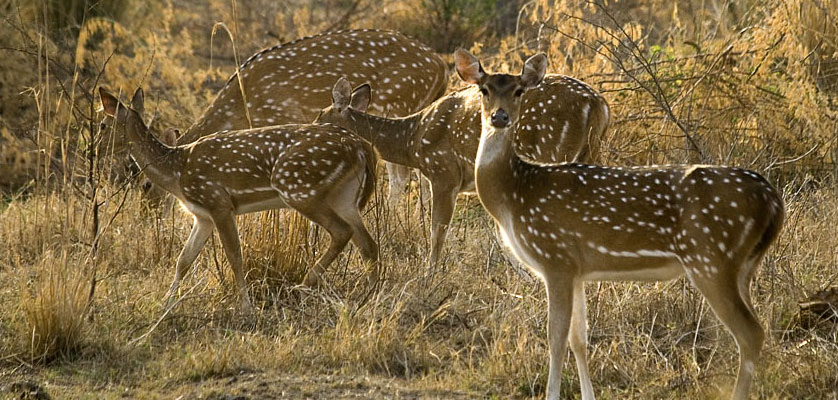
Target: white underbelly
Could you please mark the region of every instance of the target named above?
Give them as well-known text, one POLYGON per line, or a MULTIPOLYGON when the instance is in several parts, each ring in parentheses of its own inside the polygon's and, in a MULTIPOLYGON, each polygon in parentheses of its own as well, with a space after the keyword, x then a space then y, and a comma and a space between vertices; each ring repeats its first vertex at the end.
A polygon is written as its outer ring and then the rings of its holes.
POLYGON ((588 281, 662 281, 671 280, 679 277, 684 274, 684 269, 680 262, 675 259, 662 265, 646 269, 638 269, 622 271, 616 270, 593 271, 585 273, 583 269, 582 279, 588 281))
POLYGON ((234 211, 236 215, 275 209, 288 208, 288 205, 277 195, 276 197, 256 202, 252 202, 238 205, 234 211))
POLYGON ((607 281, 660 281, 674 279, 684 274, 684 267, 677 253, 665 250, 651 249, 628 249, 622 248, 614 249, 608 248, 606 244, 597 244, 588 240, 587 247, 582 252, 585 262, 592 264, 589 268, 581 268, 582 280, 607 281))
POLYGON ((273 186, 267 186, 263 187, 256 187, 238 190, 230 189, 228 191, 232 197, 232 200, 235 205, 234 213, 238 215, 274 209, 287 208, 287 204, 282 200, 278 191, 273 186))
MULTIPOLYGON (((236 206, 232 211, 236 215, 275 209, 290 208, 281 198, 278 192, 272 189, 268 189, 276 195, 271 196, 267 196, 260 200, 243 201, 242 197, 236 196, 233 197, 233 201, 236 206)), ((212 217, 210 211, 200 205, 184 199, 178 199, 185 210, 194 215, 201 217, 208 218, 212 217)))

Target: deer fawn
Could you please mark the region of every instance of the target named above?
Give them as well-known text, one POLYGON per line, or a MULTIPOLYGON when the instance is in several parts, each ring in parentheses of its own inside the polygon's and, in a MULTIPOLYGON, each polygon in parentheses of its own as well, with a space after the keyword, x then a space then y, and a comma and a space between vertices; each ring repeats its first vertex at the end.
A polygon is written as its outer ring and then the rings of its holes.
MULTIPOLYGON (((378 83, 375 101, 370 110, 377 115, 403 116, 418 111, 444 94, 447 84, 447 66, 431 49, 394 31, 366 30, 353 30, 326 33, 300 39, 263 50, 250 57, 241 67, 241 79, 247 101, 247 112, 235 72, 196 123, 184 133, 180 143, 188 143, 221 130, 241 129, 291 123, 310 123, 330 101, 329 94, 339 76, 347 76, 360 82, 373 81, 378 83)), ((387 164, 391 202, 397 201, 409 178, 409 168, 387 164)))
MULTIPOLYGON (((335 86, 332 106, 324 110, 318 118, 319 122, 329 122, 345 127, 370 141, 384 160, 418 169, 430 181, 432 189, 432 220, 430 266, 434 266, 438 260, 449 224, 452 218, 458 193, 474 190, 474 162, 478 147, 480 134, 480 91, 471 89, 457 91, 440 99, 420 112, 401 118, 386 118, 374 116, 352 107, 351 103, 368 105, 371 95, 370 85, 361 85, 352 92, 350 84, 342 77, 335 86)), ((539 130, 520 142, 521 152, 531 159, 544 162, 552 162, 586 160, 597 153, 599 139, 608 125, 609 109, 603 98, 588 86, 572 78, 556 75, 551 77, 524 99, 528 124, 520 126, 520 136, 533 129, 539 130)))
POLYGON ((545 281, 548 303, 548 328, 550 355, 547 399, 558 399, 562 366, 568 340, 576 360, 583 400, 594 399, 586 358, 586 320, 584 282, 591 280, 670 280, 685 274, 710 304, 715 313, 733 335, 740 350, 740 364, 733 399, 745 399, 765 336, 750 301, 749 285, 764 254, 780 232, 784 217, 783 199, 763 177, 749 170, 711 166, 687 166, 615 168, 568 163, 546 166, 529 163, 515 153, 512 130, 519 121, 523 94, 542 81, 548 63, 544 53, 527 59, 521 75, 487 74, 473 55, 459 49, 454 63, 462 80, 479 87, 483 95, 481 116, 483 129, 476 161, 475 178, 479 199, 499 227, 505 243, 517 258, 545 281))
POLYGON ((360 211, 368 201, 374 189, 376 156, 369 144, 339 127, 327 125, 285 125, 228 132, 208 136, 193 143, 172 147, 163 144, 153 136, 142 120, 144 99, 141 88, 134 95, 130 108, 119 103, 118 98, 100 88, 100 95, 106 116, 103 126, 113 125, 114 133, 127 139, 132 155, 153 182, 175 196, 194 219, 192 231, 178 259, 175 276, 168 293, 169 300, 174 297, 185 272, 194 261, 215 227, 233 270, 243 311, 250 312, 251 306, 242 271, 242 257, 235 215, 271 209, 292 208, 324 228, 332 236, 329 247, 305 278, 307 285, 319 282, 324 271, 352 238, 367 260, 377 260, 378 248, 362 222, 360 211))

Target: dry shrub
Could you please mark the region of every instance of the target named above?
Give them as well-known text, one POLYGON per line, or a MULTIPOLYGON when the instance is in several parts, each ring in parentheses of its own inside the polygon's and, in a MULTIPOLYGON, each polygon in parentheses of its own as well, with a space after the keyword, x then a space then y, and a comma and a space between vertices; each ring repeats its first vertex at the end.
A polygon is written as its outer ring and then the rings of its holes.
MULTIPOLYGON (((818 89, 834 97, 838 95, 838 10, 838 3, 834 0, 801 0, 789 3, 783 11, 796 29, 795 32, 807 52, 808 59, 802 61, 809 64, 811 74, 815 77, 818 89)), ((832 109, 838 108, 833 99, 832 109)))
POLYGON ((440 53, 452 53, 456 48, 472 42, 476 39, 487 34, 486 30, 494 15, 497 6, 495 1, 479 0, 416 0, 394 4, 390 12, 388 23, 394 28, 418 39, 440 53))
POLYGON ((4 176, 0 181, 0 193, 14 191, 24 187, 35 176, 37 169, 38 152, 36 146, 31 141, 23 140, 12 134, 4 123, 0 119, 0 176, 4 176))
POLYGON ((827 7, 815 7, 806 1, 792 2, 770 2, 767 7, 747 8, 733 20, 732 11, 711 13, 707 10, 697 10, 692 19, 686 17, 680 2, 660 8, 646 17, 632 20, 626 16, 639 14, 629 4, 565 3, 555 6, 542 1, 527 10, 518 34, 500 42, 500 60, 489 60, 501 69, 519 70, 523 55, 545 50, 550 58, 552 70, 585 79, 604 93, 612 108, 612 122, 604 161, 617 164, 683 163, 697 162, 738 165, 785 175, 799 171, 834 171, 836 150, 835 135, 838 130, 838 111, 833 107, 834 95, 820 89, 808 55, 813 47, 827 48, 832 41, 830 22, 836 19, 834 10, 827 7), (804 16, 820 21, 828 28, 814 33, 818 40, 813 46, 804 16), (655 32, 656 21, 669 21, 676 21, 675 29, 655 32), (708 29, 700 15, 714 16, 715 30, 708 29))
MULTIPOLYGON (((161 26, 157 29, 131 29, 111 20, 95 18, 86 21, 79 35, 74 64, 90 80, 96 79, 101 71, 101 80, 99 84, 129 94, 141 87, 149 93, 150 101, 146 107, 150 125, 160 128, 166 127, 185 128, 198 116, 201 109, 212 98, 213 90, 204 86, 207 81, 220 81, 226 77, 219 69, 197 68, 194 61, 194 43, 186 31, 172 32, 176 13, 171 5, 160 10, 161 26), (168 121, 161 125, 157 121, 168 121)), ((120 138, 105 137, 99 139, 103 145, 113 147, 112 152, 124 157, 125 147, 120 138)))
POLYGON ((245 267, 248 272, 248 278, 267 284, 270 288, 284 282, 289 282, 293 285, 302 281, 314 259, 307 239, 310 235, 310 222, 297 213, 285 210, 276 210, 244 217, 240 217, 242 242, 246 245, 246 262, 245 267))
MULTIPOLYGON (((31 92, 26 89, 38 86, 38 75, 31 72, 37 68, 37 61, 29 52, 7 50, 2 52, 3 60, 3 68, 0 68, 0 96, 3 100, 0 104, 0 123, 7 126, 17 138, 32 137, 31 132, 37 124, 38 118, 37 108, 31 100, 31 92)), ((21 40, 19 35, 7 20, 0 23, 0 43, 16 43, 21 40)))
POLYGON ((139 4, 131 0, 42 0, 22 3, 22 6, 16 4, 15 10, 25 19, 37 20, 47 27, 50 38, 54 41, 60 42, 76 35, 85 19, 98 16, 106 16, 113 19, 120 19, 129 9, 136 8, 139 4))
POLYGON ((30 359, 34 361, 47 362, 60 358, 71 357, 77 353, 86 340, 86 310, 89 287, 86 277, 80 272, 75 262, 69 259, 66 252, 58 258, 48 251, 43 257, 41 262, 36 268, 37 274, 30 290, 21 290, 21 308, 25 311, 26 323, 26 331, 20 336, 30 339, 26 345, 30 359))

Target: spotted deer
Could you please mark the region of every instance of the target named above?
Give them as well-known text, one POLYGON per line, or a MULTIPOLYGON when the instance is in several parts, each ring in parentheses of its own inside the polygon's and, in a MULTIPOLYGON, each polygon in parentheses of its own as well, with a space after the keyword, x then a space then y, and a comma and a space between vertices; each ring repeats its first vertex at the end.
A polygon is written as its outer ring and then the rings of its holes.
MULTIPOLYGON (((377 83, 376 97, 371 105, 371 112, 378 115, 403 116, 419 110, 430 104, 445 92, 447 84, 447 67, 443 60, 426 46, 397 32, 382 30, 350 30, 325 33, 300 39, 263 50, 250 57, 240 68, 246 103, 242 98, 237 73, 233 74, 197 122, 186 131, 180 141, 188 143, 221 130, 243 129, 290 123, 310 123, 330 102, 330 92, 338 77, 346 76, 355 81, 377 83)), ((387 168, 390 181, 390 201, 396 203, 409 178, 409 169, 388 163, 387 168)))
MULTIPOLYGON (((431 246, 429 265, 434 266, 439 258, 456 203, 457 193, 474 191, 474 162, 478 147, 481 127, 480 116, 480 90, 469 88, 452 93, 438 100, 421 111, 402 118, 388 118, 371 115, 356 108, 351 104, 369 104, 372 89, 367 83, 352 91, 347 79, 341 78, 336 84, 333 93, 333 104, 322 112, 317 121, 338 124, 369 140, 385 161, 418 169, 430 182, 432 191, 431 246)), ((542 162, 583 161, 596 156, 600 139, 608 124, 609 110, 606 102, 594 89, 576 79, 554 74, 525 97, 523 119, 528 123, 518 126, 522 140, 518 142, 520 152, 530 159, 542 162), (538 133, 522 135, 534 130, 538 133)))
MULTIPOLYGON (((548 58, 542 53, 527 59, 521 75, 487 74, 474 56, 460 49, 456 54, 455 68, 463 80, 480 88, 483 94, 481 105, 482 132, 476 160, 475 178, 478 197, 499 228, 504 242, 514 255, 545 282, 548 302, 548 335, 550 362, 546 398, 558 399, 564 357, 568 341, 576 360, 583 400, 595 399, 586 361, 586 313, 584 281, 669 280, 685 275, 704 297, 733 336, 739 348, 740 360, 733 399, 745 399, 765 336, 750 300, 749 285, 761 260, 783 226, 784 212, 782 197, 758 173, 738 168, 699 165, 622 168, 566 163, 550 166, 532 164, 515 153, 513 131, 520 122, 522 94, 538 85, 545 73, 548 58)), ((538 135, 538 129, 518 134, 538 135)))
POLYGON ((376 159, 374 151, 368 143, 337 126, 304 124, 275 126, 234 131, 223 131, 187 144, 171 147, 165 145, 155 138, 142 120, 144 101, 141 88, 134 95, 130 107, 123 106, 114 95, 102 89, 100 95, 106 117, 102 125, 128 141, 131 154, 153 182, 175 196, 194 219, 191 233, 177 261, 175 276, 166 298, 173 300, 184 274, 192 264, 215 227, 233 270, 242 311, 250 312, 251 305, 242 270, 242 253, 235 215, 271 209, 291 208, 324 228, 331 236, 329 247, 305 278, 307 284, 318 284, 324 271, 351 239, 358 246, 363 257, 371 261, 377 260, 378 247, 362 222, 360 211, 368 201, 374 189, 376 159))

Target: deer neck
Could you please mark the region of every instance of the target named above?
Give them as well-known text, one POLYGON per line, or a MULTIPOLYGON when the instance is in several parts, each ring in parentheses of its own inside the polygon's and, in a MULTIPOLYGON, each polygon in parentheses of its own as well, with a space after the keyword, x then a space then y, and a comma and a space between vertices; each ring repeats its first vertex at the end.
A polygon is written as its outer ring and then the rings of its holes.
POLYGON ((178 147, 169 147, 162 143, 150 132, 146 130, 134 127, 126 127, 130 143, 129 148, 131 155, 142 170, 154 184, 161 186, 170 192, 174 189, 175 183, 180 175, 180 170, 182 162, 182 150, 178 147))
MULTIPOLYGON (((244 125, 237 123, 237 114, 230 116, 224 115, 225 119, 221 120, 214 119, 215 114, 210 114, 209 108, 195 123, 188 127, 178 140, 178 142, 183 144, 192 143, 206 136, 220 131, 227 130, 246 129, 248 126, 246 119, 244 125)), ((240 114, 244 114, 244 110, 241 110, 240 114)), ((213 107, 214 104, 209 107, 213 107)))
POLYGON ((488 123, 484 122, 480 141, 475 162, 475 180, 476 190, 481 201, 489 213, 498 220, 502 211, 506 206, 515 188, 515 183, 518 177, 518 171, 523 163, 514 150, 514 127, 510 126, 503 129, 496 129, 488 123))
POLYGON ((416 137, 421 131, 422 121, 421 114, 417 113, 403 118, 388 118, 371 115, 349 108, 349 117, 345 119, 347 128, 371 143, 379 153, 383 160, 403 165, 411 166, 415 164, 413 149, 418 141, 416 137))

